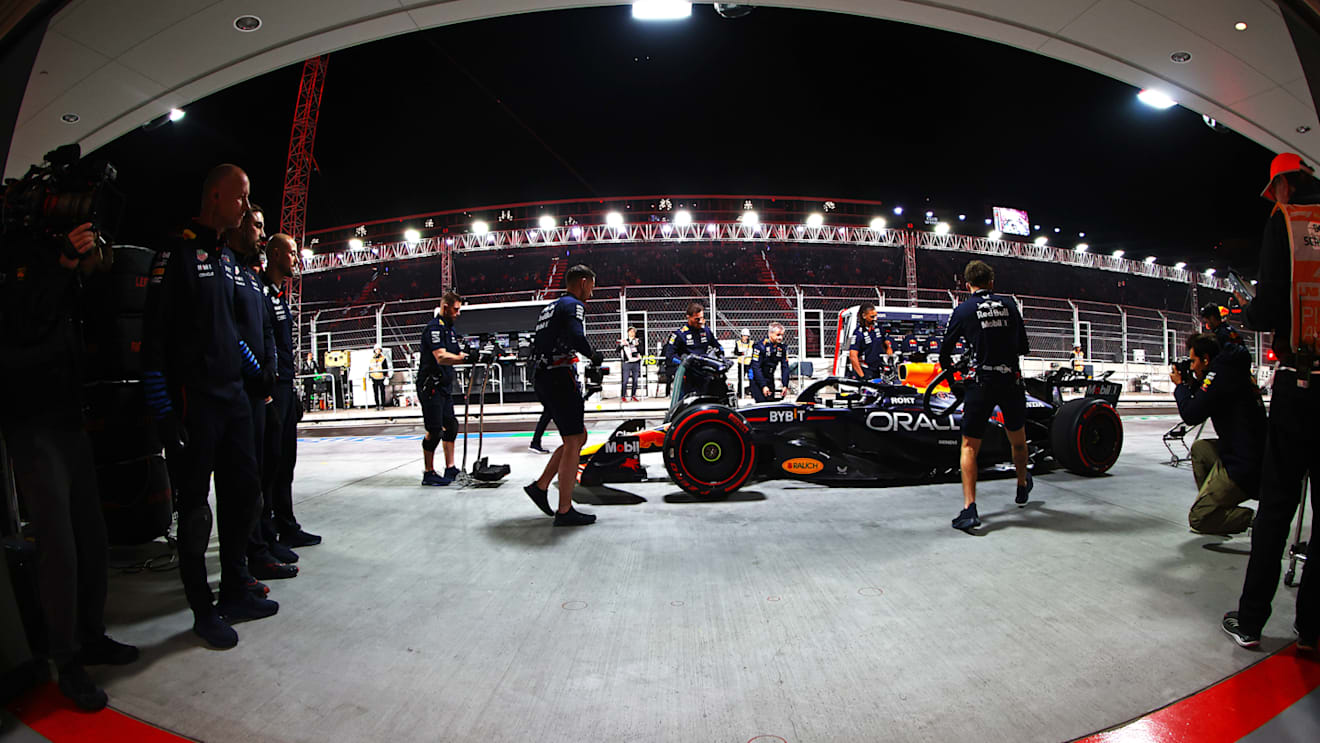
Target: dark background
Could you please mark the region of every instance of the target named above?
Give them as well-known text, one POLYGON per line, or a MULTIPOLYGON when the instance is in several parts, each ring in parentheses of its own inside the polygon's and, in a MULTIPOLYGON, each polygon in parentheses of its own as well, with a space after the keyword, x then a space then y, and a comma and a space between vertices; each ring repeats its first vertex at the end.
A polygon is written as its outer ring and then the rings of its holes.
MULTIPOLYGON (((1026 208, 1056 245, 1071 246, 1082 231, 1094 251, 1128 250, 1129 256, 1251 269, 1269 204, 1259 197, 1272 153, 1239 135, 1214 133, 1195 112, 1178 107, 1160 112, 1138 103, 1132 86, 1025 51, 946 32, 840 14, 761 8, 741 20, 720 19, 709 6, 695 6, 692 19, 667 23, 637 23, 626 6, 540 13, 458 25, 376 42, 331 54, 316 143, 307 219, 308 230, 416 213, 490 204, 596 196, 680 193, 766 194, 883 200, 916 216, 929 207, 960 231, 982 235, 991 204, 1026 208)), ((188 105, 186 119, 152 130, 136 130, 95 153, 116 163, 132 202, 121 242, 146 242, 195 213, 201 179, 211 165, 230 160, 252 176, 253 199, 267 207, 267 223, 276 228, 290 128, 302 66, 295 64, 188 105)))

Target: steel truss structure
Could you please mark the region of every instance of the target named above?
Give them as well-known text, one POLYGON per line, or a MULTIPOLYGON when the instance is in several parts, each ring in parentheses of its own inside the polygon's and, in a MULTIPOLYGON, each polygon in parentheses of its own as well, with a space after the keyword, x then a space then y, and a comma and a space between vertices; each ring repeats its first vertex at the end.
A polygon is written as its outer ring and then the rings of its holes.
MULTIPOLYGON (((292 237, 297 250, 302 250, 305 238, 305 217, 310 177, 314 166, 313 150, 328 59, 328 55, 305 60, 292 125, 280 215, 280 231, 292 237)), ((295 270, 289 280, 288 301, 293 313, 295 326, 300 322, 302 301, 301 273, 295 270)), ((296 353, 301 354, 301 342, 296 342, 296 353)))
POLYGON ((524 229, 471 233, 370 246, 357 250, 317 254, 303 261, 303 271, 309 273, 415 258, 445 256, 446 283, 452 283, 452 261, 446 257, 454 253, 558 247, 705 242, 736 242, 897 247, 905 250, 906 283, 910 297, 914 297, 917 286, 915 255, 917 249, 953 251, 977 255, 1000 256, 1115 272, 1230 291, 1227 280, 1173 267, 1105 255, 1008 240, 910 230, 780 224, 746 224, 739 222, 713 222, 678 225, 667 222, 649 222, 616 226, 598 225, 558 226, 550 230, 524 229))

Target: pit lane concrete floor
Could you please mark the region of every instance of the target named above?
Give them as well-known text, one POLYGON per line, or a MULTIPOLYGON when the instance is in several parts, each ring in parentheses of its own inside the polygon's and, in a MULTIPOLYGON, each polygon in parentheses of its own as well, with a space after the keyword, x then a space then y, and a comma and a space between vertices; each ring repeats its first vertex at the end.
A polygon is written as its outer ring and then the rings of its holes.
MULTIPOLYGON (((726 502, 692 502, 666 481, 626 488, 646 501, 635 505, 581 506, 601 516, 594 527, 555 530, 520 490, 545 460, 525 450, 526 437, 488 438, 488 453, 515 473, 496 489, 421 488, 419 442, 408 438, 303 439, 295 491, 298 517, 326 543, 301 550, 300 577, 271 585, 282 611, 271 619, 239 625, 239 647, 221 653, 198 645, 174 572, 115 575, 107 613, 112 636, 141 645, 144 659, 133 667, 95 670, 118 710, 205 741, 971 741, 1063 741, 1109 727, 1191 694, 1259 660, 1263 654, 1239 649, 1218 627, 1220 615, 1237 602, 1247 542, 1190 534, 1184 518, 1194 492, 1190 470, 1169 468, 1158 436, 1173 420, 1126 417, 1126 451, 1109 477, 1088 479, 1061 472, 1040 476, 1028 507, 1015 508, 1008 479, 983 483, 980 502, 985 525, 972 536, 948 527, 961 502, 957 483, 895 488, 830 488, 780 481, 757 484, 726 502)), ((1281 587, 1263 644, 1269 652, 1291 643, 1294 590, 1281 587)))

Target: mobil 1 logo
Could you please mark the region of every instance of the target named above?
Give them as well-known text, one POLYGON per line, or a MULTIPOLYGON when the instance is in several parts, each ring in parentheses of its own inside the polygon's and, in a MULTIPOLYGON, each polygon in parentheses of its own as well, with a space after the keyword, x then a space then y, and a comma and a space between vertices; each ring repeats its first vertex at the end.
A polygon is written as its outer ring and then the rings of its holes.
POLYGON ((618 437, 620 438, 610 440, 605 443, 603 449, 605 454, 640 455, 640 440, 636 437, 618 437))

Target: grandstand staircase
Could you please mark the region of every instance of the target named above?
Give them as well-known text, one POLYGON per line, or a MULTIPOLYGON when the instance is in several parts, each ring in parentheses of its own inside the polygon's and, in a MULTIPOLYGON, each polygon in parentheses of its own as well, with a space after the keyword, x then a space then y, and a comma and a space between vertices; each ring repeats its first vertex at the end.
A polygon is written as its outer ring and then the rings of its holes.
POLYGON ((356 300, 356 304, 366 304, 372 298, 372 294, 379 284, 381 279, 382 273, 378 270, 373 272, 372 276, 364 285, 356 300))
POLYGON ((562 285, 565 269, 564 263, 560 257, 553 258, 546 284, 538 294, 538 299, 547 299, 555 295, 555 294, 562 285))

